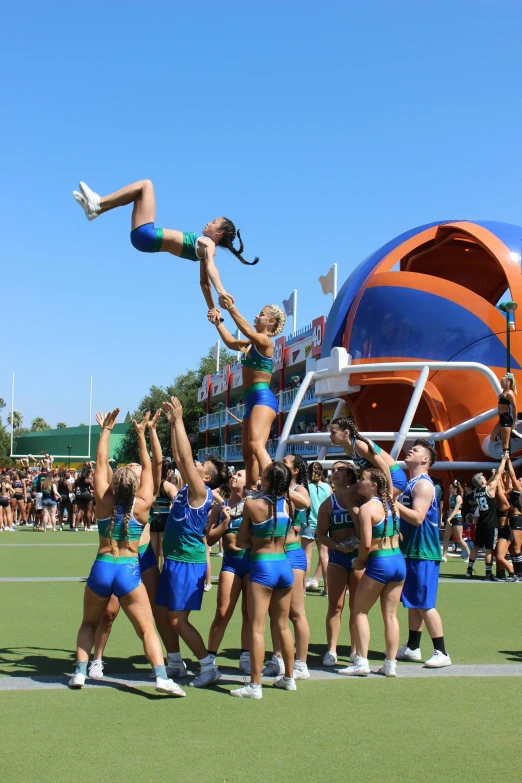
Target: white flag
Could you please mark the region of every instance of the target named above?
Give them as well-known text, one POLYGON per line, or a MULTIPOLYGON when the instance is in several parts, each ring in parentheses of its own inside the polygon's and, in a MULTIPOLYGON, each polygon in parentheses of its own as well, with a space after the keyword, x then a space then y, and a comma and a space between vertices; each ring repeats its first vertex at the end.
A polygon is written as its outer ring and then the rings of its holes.
POLYGON ((219 357, 220 345, 220 341, 218 340, 214 346, 212 348, 212 358, 216 360, 217 361, 219 357))
POLYGON ((322 291, 325 295, 330 293, 334 294, 334 283, 335 269, 335 265, 333 265, 328 272, 326 276, 320 276, 318 279, 321 285, 322 291))

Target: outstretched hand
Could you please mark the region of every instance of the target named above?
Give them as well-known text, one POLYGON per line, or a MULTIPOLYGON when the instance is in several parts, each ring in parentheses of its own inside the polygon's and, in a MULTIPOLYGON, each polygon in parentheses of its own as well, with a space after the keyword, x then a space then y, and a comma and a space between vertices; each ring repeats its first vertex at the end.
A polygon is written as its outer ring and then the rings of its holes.
POLYGON ((134 418, 133 423, 136 431, 138 435, 144 434, 149 422, 150 416, 150 412, 146 412, 143 417, 143 418, 139 424, 134 418))
POLYGON ((219 294, 219 302, 220 306, 226 308, 224 309, 228 309, 233 305, 235 301, 233 296, 224 292, 223 294, 219 294))
POLYGON ((155 430, 157 426, 157 424, 162 412, 161 408, 159 408, 151 419, 147 422, 147 426, 149 430, 155 430))
POLYGON ((180 402, 178 398, 172 396, 170 401, 165 401, 162 405, 162 407, 167 419, 171 424, 182 419, 183 409, 180 402))
POLYGON ((116 422, 120 409, 116 407, 112 412, 98 411, 95 416, 96 421, 101 428, 104 429, 112 430, 116 422))
POLYGON ((221 311, 217 308, 216 307, 209 309, 209 310, 207 314, 207 318, 211 323, 216 324, 218 323, 221 317, 221 311))

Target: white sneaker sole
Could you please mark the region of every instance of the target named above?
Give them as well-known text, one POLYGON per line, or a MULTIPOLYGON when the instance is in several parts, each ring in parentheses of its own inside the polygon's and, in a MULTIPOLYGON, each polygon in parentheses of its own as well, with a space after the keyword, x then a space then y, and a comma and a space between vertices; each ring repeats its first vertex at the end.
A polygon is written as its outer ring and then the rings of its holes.
POLYGON ((435 669, 448 667, 452 665, 451 660, 450 662, 446 662, 434 664, 430 664, 426 662, 424 665, 424 668, 435 669))
POLYGON ((185 697, 186 693, 180 689, 180 692, 170 690, 167 688, 163 688, 160 686, 156 686, 155 689, 156 692, 175 697, 185 697))

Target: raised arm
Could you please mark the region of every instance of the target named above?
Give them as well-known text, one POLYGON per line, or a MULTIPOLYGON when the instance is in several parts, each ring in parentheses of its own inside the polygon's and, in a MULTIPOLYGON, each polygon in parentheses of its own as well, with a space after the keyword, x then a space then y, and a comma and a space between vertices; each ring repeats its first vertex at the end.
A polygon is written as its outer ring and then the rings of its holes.
POLYGON ((259 334, 254 328, 238 311, 233 299, 230 295, 220 295, 219 300, 220 305, 227 309, 230 315, 238 327, 241 333, 247 337, 249 342, 256 346, 256 348, 266 349, 269 348, 273 349, 273 343, 269 336, 265 334, 259 334))
POLYGON ((298 485, 293 489, 289 489, 289 495, 292 502, 298 510, 302 510, 310 508, 311 502, 309 494, 303 486, 298 485))
POLYGON ((230 509, 222 504, 216 504, 213 507, 209 515, 208 524, 206 535, 207 545, 212 546, 218 542, 226 531, 230 520, 229 513, 227 513, 230 509), (220 516, 223 511, 223 520, 220 520, 220 516))
POLYGON ((201 506, 207 497, 206 486, 194 463, 191 447, 185 429, 182 417, 183 411, 181 404, 176 397, 171 397, 171 402, 163 402, 163 410, 170 423, 173 446, 177 451, 178 456, 176 461, 183 480, 189 487, 189 501, 192 505, 201 506))
MULTIPOLYGON (((108 485, 112 484, 112 480, 113 472, 107 455, 106 470, 106 477, 108 485)), ((95 415, 95 419, 97 423, 103 431, 103 423, 105 418, 107 414, 104 412, 98 411, 95 415)))
POLYGON ((510 459, 508 457, 507 461, 507 465, 508 471, 514 487, 518 492, 522 492, 522 484, 517 478, 512 464, 510 459))
POLYGON ((137 434, 140 459, 140 463, 142 468, 140 484, 136 497, 141 499, 144 503, 146 507, 150 508, 154 499, 154 484, 153 479, 152 466, 146 442, 145 434, 148 424, 150 416, 150 412, 147 412, 140 423, 133 419, 133 423, 137 434))
POLYGON ((493 472, 492 475, 488 481, 487 484, 490 496, 493 496, 496 491, 499 482, 505 469, 507 458, 508 460, 508 455, 504 453, 498 470, 493 472))
POLYGON ((150 443, 152 454, 153 495, 156 499, 160 488, 162 472, 162 464, 163 462, 161 446, 157 432, 157 424, 161 414, 161 409, 158 409, 153 417, 149 420, 148 425, 150 443))
MULTIPOLYGON (((226 295, 225 290, 220 278, 215 262, 215 244, 210 239, 204 242, 205 247, 205 257, 201 261, 201 265, 205 267, 206 274, 219 296, 226 295)), ((201 274, 200 276, 200 282, 201 280, 201 274)))
POLYGON ((228 330, 220 320, 220 315, 214 318, 213 322, 223 342, 230 350, 239 351, 244 351, 249 346, 250 342, 247 340, 236 339, 228 330))
POLYGON ((96 420, 101 422, 102 429, 98 443, 96 457, 96 468, 94 476, 94 486, 95 498, 97 503, 102 503, 110 485, 108 478, 108 455, 110 435, 119 414, 119 409, 117 408, 110 413, 100 412, 96 413, 96 420))
POLYGON ((255 502, 248 498, 246 499, 244 506, 242 519, 236 537, 236 546, 240 549, 248 549, 252 544, 250 532, 252 519, 250 506, 251 502, 255 502))
POLYGON ((374 467, 379 468, 383 472, 387 479, 389 493, 393 498, 393 486, 390 469, 381 454, 378 454, 371 449, 364 441, 357 439, 357 450, 361 456, 368 460, 374 467))

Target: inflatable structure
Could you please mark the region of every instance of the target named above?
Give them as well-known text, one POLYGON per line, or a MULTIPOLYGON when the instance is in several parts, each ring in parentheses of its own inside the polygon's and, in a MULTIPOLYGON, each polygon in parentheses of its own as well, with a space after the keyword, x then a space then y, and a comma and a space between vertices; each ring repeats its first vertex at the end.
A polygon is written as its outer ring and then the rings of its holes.
MULTIPOLYGON (((518 313, 509 327, 505 315, 497 308, 500 301, 511 300, 520 304, 522 317, 521 227, 498 222, 459 220, 433 223, 415 228, 393 239, 363 261, 345 282, 330 311, 320 358, 311 377, 320 393, 333 393, 349 402, 361 431, 374 433, 376 440, 392 440, 402 448, 410 428, 426 428, 440 443, 439 454, 442 462, 457 464, 484 463, 485 455, 496 458, 500 447, 488 441, 495 422, 499 380, 506 371, 508 327, 509 331, 511 370, 522 389, 522 330, 516 328, 518 313), (346 386, 333 380, 344 376, 346 386)), ((522 441, 512 438, 512 452, 520 448, 522 441)))

